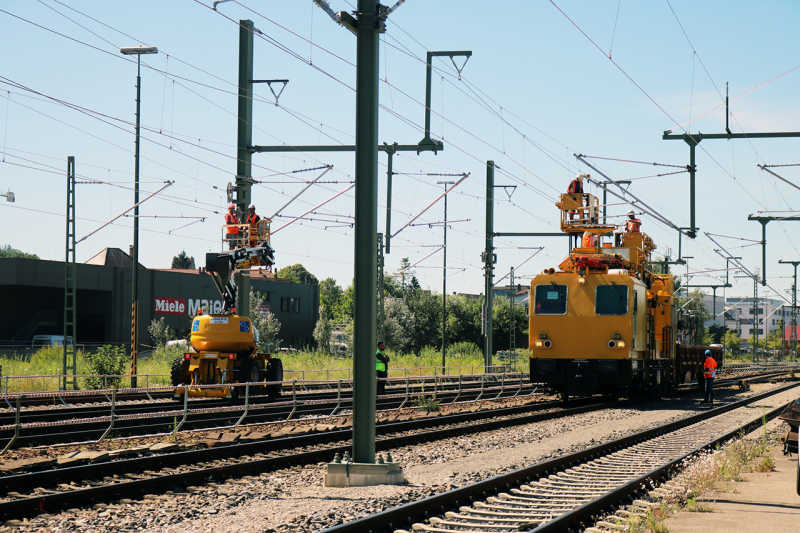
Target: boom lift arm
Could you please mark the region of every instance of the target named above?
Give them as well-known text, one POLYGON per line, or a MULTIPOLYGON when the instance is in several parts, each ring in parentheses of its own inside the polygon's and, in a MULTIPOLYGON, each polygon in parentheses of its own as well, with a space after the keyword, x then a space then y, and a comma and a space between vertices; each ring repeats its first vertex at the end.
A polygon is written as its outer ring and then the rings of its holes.
POLYGON ((271 267, 274 263, 274 251, 268 243, 263 243, 259 246, 250 248, 240 248, 226 252, 206 254, 206 269, 224 302, 223 312, 230 313, 235 305, 237 289, 234 279, 235 270, 246 269, 252 266, 262 266, 271 267))

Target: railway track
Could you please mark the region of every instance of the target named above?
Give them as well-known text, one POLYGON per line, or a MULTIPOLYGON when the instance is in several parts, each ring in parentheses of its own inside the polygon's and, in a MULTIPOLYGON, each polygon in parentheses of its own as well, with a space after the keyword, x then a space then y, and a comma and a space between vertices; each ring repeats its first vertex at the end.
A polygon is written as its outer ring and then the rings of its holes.
MULTIPOLYGON (((799 384, 793 383, 693 416, 576 453, 560 457, 408 504, 359 520, 327 529, 325 533, 368 532, 393 532, 410 527, 414 532, 447 533, 457 531, 475 533, 494 533, 508 531, 558 532, 585 529, 600 515, 635 497, 646 485, 664 480, 688 458, 719 443, 734 437, 742 431, 750 431, 762 423, 762 415, 747 406, 763 399, 792 390, 799 384)), ((772 419, 782 412, 785 402, 763 414, 764 419, 772 419)))
MULTIPOLYGON (((92 441, 107 437, 126 437, 164 434, 173 431, 180 420, 180 429, 191 430, 210 429, 242 424, 253 424, 275 422, 293 418, 323 418, 351 407, 350 389, 292 393, 292 400, 269 401, 266 397, 255 397, 245 410, 241 401, 235 404, 228 400, 198 400, 187 403, 184 410, 181 403, 173 401, 116 405, 113 411, 113 425, 110 404, 105 406, 59 407, 46 410, 36 408, 29 411, 20 409, 19 421, 12 412, 0 413, 0 442, 12 442, 12 448, 92 441)), ((377 409, 392 409, 408 404, 411 397, 422 393, 433 394, 443 403, 484 399, 500 399, 533 392, 535 387, 518 374, 506 377, 493 375, 479 381, 450 378, 444 382, 409 384, 387 389, 387 394, 378 399, 377 409)), ((717 388, 752 381, 761 381, 785 374, 785 369, 756 373, 749 371, 740 371, 727 378, 717 380, 717 388)), ((686 384, 679 387, 679 392, 690 392, 696 389, 696 384, 686 384)))
MULTIPOLYGON (((270 401, 265 397, 256 397, 245 412, 243 402, 233 405, 228 400, 200 400, 188 403, 185 410, 187 415, 181 429, 209 429, 237 424, 254 424, 281 421, 290 418, 327 417, 332 413, 352 408, 352 399, 348 391, 326 391, 295 395, 276 401, 270 401)), ((109 407, 60 408, 46 411, 39 409, 28 411, 21 410, 19 420, 15 418, 16 413, 6 413, 0 417, 0 442, 10 440, 17 433, 14 447, 80 442, 97 439, 108 430, 111 420, 109 407)), ((171 432, 184 414, 183 403, 170 401, 117 406, 114 411, 114 426, 105 437, 138 436, 161 434, 171 432)), ((504 398, 532 393, 535 386, 517 376, 507 379, 477 382, 439 384, 433 389, 427 388, 427 395, 434 394, 443 403, 473 400, 479 397, 483 399, 504 398)), ((387 389, 387 394, 378 399, 377 409, 393 409, 410 402, 412 396, 426 391, 423 385, 387 389)))
MULTIPOLYGON (((206 483, 210 480, 253 474, 288 467, 328 461, 336 454, 350 450, 350 428, 272 439, 263 439, 201 449, 164 453, 28 472, 0 477, 0 520, 28 517, 73 506, 84 506, 120 497, 163 492, 175 487, 206 483)), ((558 402, 543 402, 539 404, 471 413, 465 413, 377 425, 376 450, 383 451, 418 443, 574 415, 610 407, 612 403, 591 403, 592 399, 582 399, 577 406, 564 407, 558 402)))

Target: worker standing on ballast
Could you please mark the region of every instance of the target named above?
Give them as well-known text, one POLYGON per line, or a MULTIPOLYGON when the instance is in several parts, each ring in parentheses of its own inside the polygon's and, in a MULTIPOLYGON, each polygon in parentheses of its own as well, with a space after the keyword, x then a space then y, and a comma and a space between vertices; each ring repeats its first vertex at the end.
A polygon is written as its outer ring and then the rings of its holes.
POLYGON ((625 231, 629 233, 639 233, 641 226, 641 220, 637 218, 633 210, 629 210, 627 214, 628 218, 626 221, 625 231))
POLYGON ((704 370, 705 394, 704 402, 709 403, 713 405, 713 383, 716 373, 717 363, 713 357, 710 350, 705 350, 705 355, 706 357, 703 366, 704 370))
POLYGON ((377 346, 376 355, 376 364, 377 386, 377 395, 383 395, 385 392, 386 381, 385 380, 388 376, 388 368, 389 358, 385 353, 385 346, 383 342, 379 342, 377 346))
POLYGON ((228 213, 225 214, 226 234, 226 239, 229 243, 229 249, 235 249, 237 246, 237 242, 239 238, 239 229, 238 225, 240 222, 235 210, 236 208, 235 204, 231 203, 228 207, 228 213))
POLYGON ((246 219, 247 224, 249 224, 249 231, 248 235, 250 248, 256 246, 258 238, 258 224, 260 221, 260 217, 256 213, 256 208, 254 204, 249 205, 249 213, 246 219))

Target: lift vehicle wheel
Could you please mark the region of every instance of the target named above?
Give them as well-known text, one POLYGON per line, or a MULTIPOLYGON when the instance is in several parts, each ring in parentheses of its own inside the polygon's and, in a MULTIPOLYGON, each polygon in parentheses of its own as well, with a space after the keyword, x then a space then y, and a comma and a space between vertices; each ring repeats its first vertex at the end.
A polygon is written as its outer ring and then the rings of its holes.
POLYGON ((171 384, 174 386, 185 384, 189 365, 189 361, 184 358, 184 356, 179 356, 173 360, 170 370, 171 384))

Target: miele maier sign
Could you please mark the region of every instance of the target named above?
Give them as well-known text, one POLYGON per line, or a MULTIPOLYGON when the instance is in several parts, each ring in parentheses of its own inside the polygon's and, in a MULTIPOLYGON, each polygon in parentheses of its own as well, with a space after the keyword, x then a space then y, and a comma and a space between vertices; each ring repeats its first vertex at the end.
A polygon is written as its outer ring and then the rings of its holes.
POLYGON ((154 313, 158 315, 185 315, 192 317, 197 316, 200 312, 213 314, 222 312, 223 308, 223 304, 222 300, 215 300, 203 298, 154 297, 154 313))

